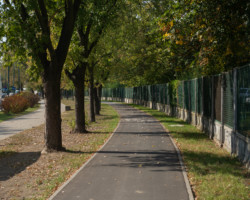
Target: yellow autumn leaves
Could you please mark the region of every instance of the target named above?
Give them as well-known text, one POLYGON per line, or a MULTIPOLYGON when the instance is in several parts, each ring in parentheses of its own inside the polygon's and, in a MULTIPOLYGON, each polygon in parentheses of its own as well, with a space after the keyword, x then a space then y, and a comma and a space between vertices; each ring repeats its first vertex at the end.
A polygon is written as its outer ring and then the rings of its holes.
POLYGON ((182 35, 176 35, 176 31, 177 32, 175 29, 174 33, 170 32, 174 25, 174 20, 170 21, 170 22, 166 24, 162 23, 159 24, 161 28, 161 29, 164 33, 163 38, 163 40, 169 39, 171 40, 175 40, 175 43, 178 45, 182 45, 184 44, 183 37, 182 35))

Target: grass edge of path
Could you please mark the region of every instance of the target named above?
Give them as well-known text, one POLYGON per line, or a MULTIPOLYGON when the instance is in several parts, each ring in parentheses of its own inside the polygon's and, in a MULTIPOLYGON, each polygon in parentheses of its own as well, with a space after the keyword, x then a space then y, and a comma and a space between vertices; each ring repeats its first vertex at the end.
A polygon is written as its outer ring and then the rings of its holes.
MULTIPOLYGON (((86 155, 82 154, 78 159, 66 158, 66 162, 70 162, 71 163, 69 167, 65 168, 65 169, 55 181, 55 183, 51 182, 51 186, 46 189, 47 190, 44 196, 47 200, 48 199, 72 176, 86 163, 95 155, 95 153, 99 151, 109 140, 112 136, 112 135, 119 124, 120 117, 117 111, 111 106, 106 104, 102 104, 102 114, 98 116, 97 114, 96 118, 96 122, 88 122, 88 126, 89 128, 94 127, 95 131, 94 131, 93 135, 96 135, 92 137, 98 137, 99 139, 95 140, 97 139, 92 138, 92 140, 88 141, 91 146, 90 149, 90 153, 86 155), (111 122, 106 124, 105 119, 99 121, 99 117, 103 115, 108 116, 107 118, 111 118, 106 120, 111 122), (95 133, 99 131, 103 132, 103 136, 100 136, 95 133), (106 110, 108 106, 109 110, 107 112, 106 110), (68 168, 72 169, 69 171, 66 169, 68 168), (108 124, 107 128, 105 125, 107 125, 108 124), (95 128, 96 126, 97 128, 96 130, 95 128)), ((75 151, 75 149, 70 148, 68 149, 67 147, 67 151, 75 151)), ((71 108, 74 108, 74 105, 70 104, 71 108)), ((64 105, 68 105, 66 101, 64 105)), ((91 131, 87 134, 92 134, 91 131)), ((88 117, 86 114, 86 118, 88 117)), ((87 110, 86 113, 88 113, 87 110)), ((87 105, 88 107, 88 102, 87 105)))
POLYGON ((0 159, 13 159, 13 156, 27 152, 31 152, 39 156, 36 158, 30 157, 30 159, 35 161, 29 162, 26 160, 12 160, 19 165, 11 165, 10 167, 17 170, 6 179, 6 184, 1 183, 1 187, 9 188, 5 194, 7 199, 20 199, 21 197, 24 199, 47 199, 65 182, 85 163, 105 144, 111 136, 117 126, 118 126, 120 117, 114 108, 106 104, 102 105, 102 110, 101 115, 97 116, 95 123, 88 123, 88 133, 84 134, 75 134, 70 133, 72 127, 68 126, 70 121, 75 118, 73 101, 72 100, 71 110, 63 113, 62 116, 63 145, 66 149, 66 151, 54 152, 44 155, 39 154, 39 149, 43 149, 43 142, 40 140, 43 136, 44 124, 22 132, 10 137, 6 140, 2 140, 0 152, 0 159), (33 140, 38 137, 39 141, 33 140), (20 182, 23 187, 19 188, 20 182), (27 180, 27 182, 23 181, 21 180, 27 180))
POLYGON ((166 113, 155 110, 145 107, 132 104, 128 104, 151 115, 157 119, 169 133, 181 153, 191 186, 196 199, 219 199, 226 200, 230 199, 234 200, 243 199, 250 199, 249 182, 249 172, 237 158, 233 157, 225 150, 216 145, 214 141, 209 139, 207 135, 199 130, 194 126, 187 123, 182 120, 172 117, 167 116, 166 113), (174 126, 176 125, 181 125, 182 127, 174 126))

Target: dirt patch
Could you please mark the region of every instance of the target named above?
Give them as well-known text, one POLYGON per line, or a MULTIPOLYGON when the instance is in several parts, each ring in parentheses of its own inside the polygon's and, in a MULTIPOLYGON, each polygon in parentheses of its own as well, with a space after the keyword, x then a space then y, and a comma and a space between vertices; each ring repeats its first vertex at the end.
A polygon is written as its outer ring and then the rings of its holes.
POLYGON ((109 131, 105 130, 105 116, 101 116, 97 119, 98 123, 95 123, 88 127, 90 133, 86 134, 71 134, 71 128, 68 124, 68 120, 73 113, 67 113, 66 119, 63 120, 62 125, 63 146, 68 150, 65 152, 50 153, 42 156, 41 152, 44 146, 44 125, 25 131, 7 139, 0 141, 0 200, 15 199, 46 199, 88 159, 103 143, 109 136, 109 131))

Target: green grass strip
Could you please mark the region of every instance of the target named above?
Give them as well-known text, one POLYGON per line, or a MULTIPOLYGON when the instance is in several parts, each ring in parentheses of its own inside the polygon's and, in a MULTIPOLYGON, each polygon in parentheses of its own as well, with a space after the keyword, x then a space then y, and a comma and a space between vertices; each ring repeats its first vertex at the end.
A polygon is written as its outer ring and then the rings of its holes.
MULTIPOLYGON (((84 143, 80 145, 76 145, 71 148, 67 148, 68 152, 63 152, 63 155, 60 160, 59 164, 65 166, 64 170, 58 171, 58 175, 54 179, 46 180, 46 187, 41 188, 39 189, 44 191, 42 198, 36 197, 33 199, 47 199, 55 190, 58 186, 65 181, 70 174, 80 168, 90 157, 94 152, 98 151, 101 146, 105 143, 117 126, 119 122, 119 116, 115 109, 109 105, 105 104, 102 104, 101 116, 96 116, 97 122, 89 123, 88 128, 94 129, 94 131, 91 135, 91 132, 89 133, 90 137, 84 143), (70 153, 74 151, 77 153, 70 153)), ((71 106, 72 110, 71 111, 67 111, 67 115, 63 116, 63 123, 67 123, 68 119, 74 119, 75 117, 74 106, 74 102, 69 100, 63 100, 63 104, 71 106)), ((88 102, 86 106, 88 106, 88 102)), ((88 118, 88 116, 85 117, 88 118)))
POLYGON ((249 173, 237 159, 230 156, 230 154, 218 146, 203 133, 193 126, 179 119, 167 116, 165 113, 136 105, 131 105, 153 116, 160 121, 163 126, 167 129, 181 151, 182 156, 187 169, 189 180, 195 193, 197 199, 208 200, 212 199, 227 200, 246 200, 250 199, 249 180, 249 173))

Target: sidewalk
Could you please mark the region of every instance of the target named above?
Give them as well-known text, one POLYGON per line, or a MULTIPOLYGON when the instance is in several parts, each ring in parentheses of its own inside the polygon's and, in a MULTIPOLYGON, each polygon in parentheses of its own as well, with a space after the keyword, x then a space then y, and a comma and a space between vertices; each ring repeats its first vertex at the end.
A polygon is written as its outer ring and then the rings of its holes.
MULTIPOLYGON (((37 110, 31 113, 26 114, 9 120, 4 121, 0 123, 0 140, 2 140, 16 134, 20 132, 40 125, 44 123, 45 121, 45 116, 44 118, 45 110, 45 105, 44 100, 42 100, 38 103, 40 103, 40 108, 37 110)), ((64 111, 65 106, 61 106, 61 112, 65 112, 64 111)))
POLYGON ((49 199, 58 200, 78 199, 91 200, 162 200, 167 199, 171 200, 192 199, 192 195, 188 190, 189 184, 184 178, 182 168, 180 164, 176 150, 169 136, 159 123, 152 117, 138 110, 123 104, 115 103, 110 103, 118 112, 121 116, 121 120, 119 125, 113 136, 105 146, 66 183, 49 199))

